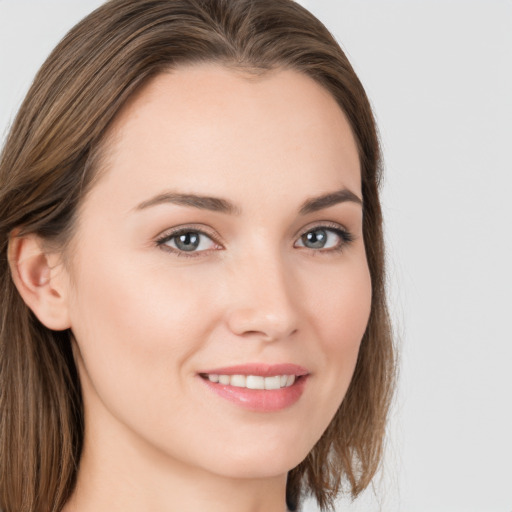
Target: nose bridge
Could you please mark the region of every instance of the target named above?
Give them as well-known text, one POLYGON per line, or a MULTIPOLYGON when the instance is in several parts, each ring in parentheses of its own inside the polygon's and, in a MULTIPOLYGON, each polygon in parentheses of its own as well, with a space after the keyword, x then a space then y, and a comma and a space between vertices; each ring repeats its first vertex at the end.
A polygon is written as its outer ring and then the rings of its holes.
POLYGON ((231 288, 232 306, 228 316, 228 322, 231 330, 238 335, 254 335, 266 340, 271 341, 286 337, 293 333, 298 327, 298 312, 295 307, 293 284, 293 277, 278 249, 267 247, 265 251, 259 250, 243 258, 244 262, 237 266, 237 270, 231 275, 233 280, 231 288))

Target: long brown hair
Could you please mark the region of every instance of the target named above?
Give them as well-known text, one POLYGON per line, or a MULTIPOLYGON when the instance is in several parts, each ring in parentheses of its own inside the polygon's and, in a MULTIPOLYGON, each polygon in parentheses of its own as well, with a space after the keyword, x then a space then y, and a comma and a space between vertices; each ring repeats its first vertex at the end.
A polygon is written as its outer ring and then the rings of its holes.
POLYGON ((370 319, 362 341, 354 376, 344 400, 328 428, 303 462, 288 473, 287 504, 294 511, 305 494, 312 494, 323 509, 330 507, 339 491, 347 489, 354 497, 369 484, 381 460, 386 417, 393 387, 394 361, 390 326, 386 306, 384 282, 384 252, 379 198, 380 152, 373 115, 364 90, 341 48, 323 25, 306 10, 291 0, 110 0, 74 27, 54 50, 40 70, 14 122, 0 160, 0 507, 3 512, 37 512, 60 511, 72 492, 76 479, 83 439, 83 413, 79 381, 72 355, 69 331, 56 332, 43 327, 20 297, 10 274, 7 253, 10 236, 34 233, 51 243, 63 245, 70 239, 79 205, 101 163, 101 144, 108 128, 126 101, 151 77, 184 64, 207 61, 258 73, 278 68, 294 69, 311 77, 331 93, 346 114, 358 144, 364 207, 364 237, 373 290, 370 319))

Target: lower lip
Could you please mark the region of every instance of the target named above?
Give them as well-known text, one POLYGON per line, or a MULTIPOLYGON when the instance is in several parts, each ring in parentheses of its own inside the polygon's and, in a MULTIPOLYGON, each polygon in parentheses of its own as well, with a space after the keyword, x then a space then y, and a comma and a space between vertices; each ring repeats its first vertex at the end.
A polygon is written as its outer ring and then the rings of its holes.
POLYGON ((300 399, 305 387, 307 376, 302 376, 297 378, 293 385, 283 388, 272 390, 257 390, 211 382, 207 379, 200 377, 204 384, 221 397, 243 408, 257 412, 276 412, 287 408, 293 405, 300 399))

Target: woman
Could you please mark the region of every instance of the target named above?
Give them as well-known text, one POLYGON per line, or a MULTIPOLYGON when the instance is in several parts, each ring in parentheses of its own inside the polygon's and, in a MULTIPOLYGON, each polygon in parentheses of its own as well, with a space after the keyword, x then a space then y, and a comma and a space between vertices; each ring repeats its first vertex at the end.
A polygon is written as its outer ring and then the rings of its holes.
POLYGON ((0 506, 3 511, 174 510, 297 510, 304 496, 311 493, 325 510, 344 486, 355 496, 370 483, 379 463, 393 374, 393 354, 385 302, 382 232, 378 194, 379 151, 373 117, 363 89, 341 49, 317 19, 290 0, 112 0, 74 27, 44 63, 13 125, 0 161, 1 288, 1 355, 0 506))

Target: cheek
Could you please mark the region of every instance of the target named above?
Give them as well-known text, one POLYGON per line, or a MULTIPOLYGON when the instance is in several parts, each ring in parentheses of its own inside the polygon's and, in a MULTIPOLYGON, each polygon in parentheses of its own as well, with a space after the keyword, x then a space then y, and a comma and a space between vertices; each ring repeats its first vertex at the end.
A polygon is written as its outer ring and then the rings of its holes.
POLYGON ((75 335, 87 377, 103 402, 117 415, 125 415, 137 405, 137 412, 157 423, 162 401, 177 404, 182 388, 189 358, 198 348, 208 328, 207 320, 198 323, 198 311, 205 311, 204 294, 198 292, 197 286, 188 286, 175 274, 172 280, 158 269, 134 258, 99 258, 92 252, 89 258, 83 258, 80 267, 80 276, 76 288, 79 292, 74 295, 72 310, 72 329, 75 335))
POLYGON ((75 294, 73 308, 75 314, 74 325, 84 329, 83 337, 93 343, 100 343, 104 346, 103 339, 116 347, 118 343, 123 347, 141 350, 145 354, 151 352, 147 349, 168 348, 171 340, 179 344, 179 340, 190 337, 191 331, 198 328, 197 314, 207 303, 204 293, 198 291, 197 282, 191 283, 183 278, 179 272, 170 275, 160 266, 156 266, 133 254, 129 259, 112 251, 114 255, 108 260, 104 258, 99 259, 95 253, 90 254, 90 258, 83 258, 86 262, 80 264, 80 278, 76 288, 80 292, 75 294))
POLYGON ((318 334, 317 341, 319 345, 317 349, 323 379, 325 408, 333 415, 343 399, 350 383, 355 367, 362 338, 366 329, 370 313, 372 293, 371 282, 368 268, 365 260, 361 259, 361 263, 357 265, 351 265, 347 272, 342 268, 339 273, 334 273, 327 279, 323 280, 324 286, 322 291, 312 295, 309 309, 312 315, 311 322, 318 334))
MULTIPOLYGON (((310 309, 315 316, 313 321, 319 331, 324 334, 319 338, 325 343, 325 353, 330 354, 338 352, 342 353, 346 351, 358 350, 359 345, 366 328, 370 313, 372 292, 371 281, 368 268, 365 260, 361 258, 357 265, 348 265, 329 275, 323 276, 321 288, 317 288, 316 293, 312 295, 310 309)), ((319 283, 322 276, 316 276, 319 283)))

